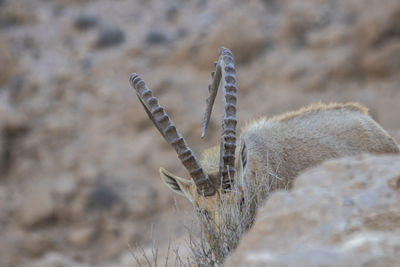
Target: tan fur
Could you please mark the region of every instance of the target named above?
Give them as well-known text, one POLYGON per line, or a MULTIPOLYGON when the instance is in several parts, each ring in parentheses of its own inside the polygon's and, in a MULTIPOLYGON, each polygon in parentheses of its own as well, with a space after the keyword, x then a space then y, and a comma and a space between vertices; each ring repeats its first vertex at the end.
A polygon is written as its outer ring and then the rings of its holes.
MULTIPOLYGON (((235 166, 236 170, 234 181, 239 184, 250 180, 254 185, 259 180, 271 184, 271 190, 282 188, 290 188, 296 176, 302 171, 328 159, 354 155, 362 153, 373 153, 377 154, 390 153, 400 153, 399 147, 392 137, 377 123, 369 116, 366 108, 356 103, 340 104, 336 103, 326 104, 318 103, 268 119, 264 117, 248 124, 244 127, 238 141, 235 166), (247 150, 247 165, 243 171, 241 168, 240 152, 245 142, 247 150)), ((215 196, 204 198, 198 195, 193 181, 186 194, 190 194, 191 201, 200 209, 205 209, 211 214, 216 224, 218 224, 217 211, 221 196, 225 195, 218 192, 215 196)), ((204 151, 201 164, 214 182, 218 185, 219 145, 204 151)))
POLYGON ((368 114, 368 109, 358 103, 353 102, 345 103, 338 103, 334 102, 327 104, 325 104, 321 102, 317 103, 316 103, 300 108, 299 110, 288 112, 287 113, 270 118, 269 121, 287 121, 294 118, 303 116, 308 115, 312 113, 328 110, 345 109, 354 111, 358 111, 362 113, 368 114))
POLYGON ((273 173, 283 180, 279 181, 279 187, 289 185, 300 172, 327 159, 355 155, 361 153, 399 153, 399 148, 393 138, 389 136, 387 132, 369 116, 366 108, 356 103, 337 104, 339 103, 324 104, 320 103, 268 119, 261 119, 247 126, 243 131, 239 140, 245 141, 248 150, 247 154, 249 165, 246 171, 246 179, 253 179, 251 172, 258 174, 273 173))

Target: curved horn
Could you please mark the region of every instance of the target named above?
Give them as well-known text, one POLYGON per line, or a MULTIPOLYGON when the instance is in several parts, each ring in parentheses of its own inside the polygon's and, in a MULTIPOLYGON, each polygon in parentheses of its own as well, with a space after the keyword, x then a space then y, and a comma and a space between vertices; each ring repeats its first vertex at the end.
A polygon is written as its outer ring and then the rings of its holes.
POLYGON ((212 82, 209 88, 210 95, 207 101, 207 106, 203 122, 202 137, 204 137, 207 129, 211 114, 212 109, 220 82, 222 79, 222 87, 223 93, 222 102, 223 106, 222 129, 220 153, 220 165, 219 170, 222 181, 222 187, 223 191, 231 188, 235 171, 234 165, 235 161, 236 137, 236 123, 237 125, 236 114, 237 93, 236 84, 236 73, 234 65, 233 54, 229 49, 222 47, 219 52, 219 58, 215 65, 216 69, 212 74, 212 82))
POLYGON ((130 85, 134 88, 139 99, 149 117, 165 139, 176 151, 180 160, 190 174, 196 185, 199 194, 206 196, 214 195, 216 191, 214 186, 211 180, 201 167, 197 159, 182 136, 181 136, 165 111, 159 104, 157 98, 153 97, 152 92, 146 85, 142 78, 134 72, 130 77, 130 85))

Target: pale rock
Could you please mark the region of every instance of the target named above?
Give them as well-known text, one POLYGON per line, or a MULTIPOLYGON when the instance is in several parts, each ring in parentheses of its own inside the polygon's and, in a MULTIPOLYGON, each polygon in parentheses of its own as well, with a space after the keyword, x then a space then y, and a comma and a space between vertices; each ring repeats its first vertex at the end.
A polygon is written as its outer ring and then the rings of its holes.
POLYGON ((259 210, 254 227, 245 235, 237 249, 228 259, 224 266, 400 266, 400 156, 381 156, 363 155, 352 158, 346 158, 329 161, 300 175, 297 179, 292 191, 273 193, 265 205, 259 210))
MULTIPOLYGON (((18 110, 14 108, 10 102, 10 95, 6 93, 1 93, 1 90, 0 92, 0 130, 6 129, 7 130, 20 130, 26 128, 28 123, 27 118, 27 117, 18 110)), ((0 47, 1 45, 1 38, 0 40, 0 47)))
POLYGON ((21 203, 18 211, 19 219, 21 224, 28 227, 33 226, 51 218, 54 214, 55 210, 55 206, 51 194, 50 189, 42 184, 40 185, 32 185, 27 188, 21 203))
POLYGON ((68 176, 64 177, 60 177, 57 182, 58 183, 54 183, 52 190, 55 193, 53 194, 63 200, 67 200, 68 199, 76 192, 77 188, 77 183, 73 176, 68 176))
POLYGON ((91 241, 94 236, 95 232, 95 228, 91 226, 86 226, 84 227, 79 228, 75 229, 72 229, 68 236, 68 240, 70 244, 76 247, 81 247, 86 245, 91 241))
POLYGON ((89 267, 93 265, 90 265, 84 264, 73 260, 59 253, 53 252, 48 252, 43 258, 33 262, 26 265, 24 266, 29 267, 80 267, 89 267))

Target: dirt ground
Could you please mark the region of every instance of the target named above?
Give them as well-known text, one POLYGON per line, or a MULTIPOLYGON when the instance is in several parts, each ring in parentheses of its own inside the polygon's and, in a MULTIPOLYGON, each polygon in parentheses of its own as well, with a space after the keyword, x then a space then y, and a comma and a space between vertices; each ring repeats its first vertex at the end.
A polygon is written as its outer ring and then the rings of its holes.
POLYGON ((161 137, 149 120, 128 82, 131 72, 139 73, 166 109, 177 127, 197 154, 218 142, 221 108, 217 101, 207 139, 200 139, 201 125, 211 72, 221 46, 229 47, 235 55, 238 87, 238 125, 264 115, 271 116, 319 101, 359 102, 368 107, 372 115, 382 126, 400 139, 400 4, 398 0, 331 0, 327 1, 265 0, 236 1, 182 0, 53 0, 0 0, 0 266, 53 266, 52 262, 63 262, 64 266, 135 266, 130 253, 139 244, 145 248, 157 239, 162 247, 170 240, 181 240, 185 237, 184 221, 191 218, 191 207, 182 197, 174 196, 160 180, 157 169, 162 166, 180 176, 188 177, 173 151, 161 137))

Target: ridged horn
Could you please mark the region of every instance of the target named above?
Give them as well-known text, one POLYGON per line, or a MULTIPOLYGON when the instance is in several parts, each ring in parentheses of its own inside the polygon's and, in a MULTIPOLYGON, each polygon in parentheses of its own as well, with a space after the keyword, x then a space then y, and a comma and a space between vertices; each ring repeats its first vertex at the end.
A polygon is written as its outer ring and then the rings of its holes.
POLYGON ((202 133, 202 138, 204 137, 208 126, 213 106, 217 93, 220 82, 221 80, 223 93, 222 100, 223 109, 222 120, 222 129, 220 149, 220 162, 219 171, 222 182, 221 188, 223 192, 230 189, 233 182, 233 178, 235 174, 235 170, 234 166, 235 160, 236 138, 236 126, 237 122, 236 117, 237 90, 236 87, 236 71, 235 71, 233 55, 229 49, 222 47, 219 52, 219 59, 217 62, 215 71, 212 75, 212 81, 209 87, 210 96, 207 100, 206 110, 203 122, 202 133))
POLYGON ((179 158, 189 173, 196 185, 198 193, 204 196, 210 196, 214 195, 216 191, 212 181, 211 180, 200 165, 196 157, 184 139, 178 131, 163 108, 159 104, 157 99, 152 95, 152 91, 147 86, 143 79, 135 73, 131 74, 129 81, 131 85, 135 90, 138 97, 149 117, 166 141, 174 148, 177 153, 179 158))

